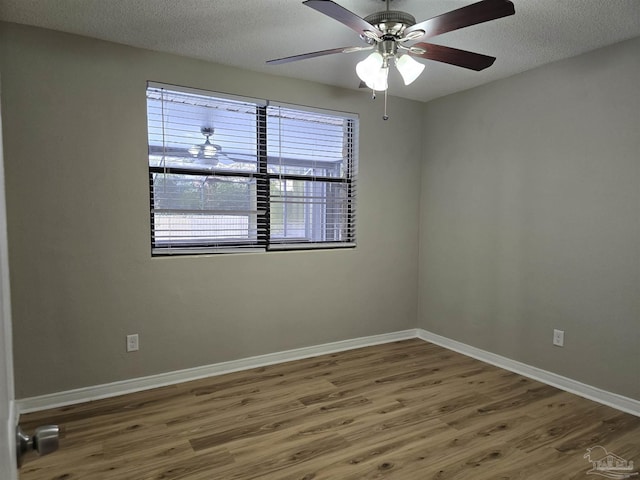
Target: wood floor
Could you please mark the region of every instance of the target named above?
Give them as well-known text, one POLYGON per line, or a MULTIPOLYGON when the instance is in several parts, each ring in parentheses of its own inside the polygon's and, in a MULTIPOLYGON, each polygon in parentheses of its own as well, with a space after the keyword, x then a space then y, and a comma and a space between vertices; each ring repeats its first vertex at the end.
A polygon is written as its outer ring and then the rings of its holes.
POLYGON ((584 456, 587 448, 599 445, 623 458, 640 466, 640 419, 416 339, 370 347, 245 371, 94 402, 25 415, 20 421, 27 432, 44 423, 58 423, 63 430, 60 451, 41 458, 30 454, 20 472, 20 480, 117 480, 176 479, 199 480, 267 479, 288 480, 342 480, 387 479, 416 480, 596 479, 606 477, 586 474, 593 466, 584 456))

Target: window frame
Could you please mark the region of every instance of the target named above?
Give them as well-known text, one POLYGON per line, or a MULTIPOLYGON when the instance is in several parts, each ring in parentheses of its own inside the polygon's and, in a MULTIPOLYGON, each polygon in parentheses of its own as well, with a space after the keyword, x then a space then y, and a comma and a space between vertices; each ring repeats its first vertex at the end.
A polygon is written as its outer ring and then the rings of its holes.
MULTIPOLYGON (((150 206, 151 252, 154 257, 188 255, 267 252, 271 251, 352 248, 356 247, 356 228, 355 221, 359 126, 359 118, 357 114, 272 102, 210 91, 201 90, 154 82, 147 82, 147 101, 149 89, 161 89, 176 93, 192 93, 205 96, 214 101, 230 99, 256 104, 256 171, 228 170, 170 166, 151 166, 151 142, 148 138, 149 151, 148 155, 150 206), (232 177, 254 179, 256 186, 255 198, 249 197, 256 204, 255 217, 256 240, 224 242, 215 238, 208 242, 198 240, 179 242, 156 240, 156 213, 154 177, 162 175, 203 176, 206 182, 209 177, 225 178, 232 177), (341 163, 335 163, 345 171, 342 176, 313 176, 282 172, 270 172, 269 167, 274 163, 268 153, 268 118, 270 109, 281 107, 300 113, 310 113, 340 118, 346 126, 342 137, 346 149, 341 163), (326 212, 318 219, 315 214, 304 219, 305 229, 313 228, 308 222, 320 223, 320 230, 325 238, 321 240, 309 240, 307 235, 301 238, 273 237, 272 232, 272 188, 270 183, 274 180, 282 182, 306 182, 304 187, 320 184, 325 191, 323 195, 324 204, 310 205, 306 202, 309 197, 304 194, 302 208, 316 210, 324 208, 326 212), (340 230, 345 237, 338 240, 326 240, 329 197, 326 191, 331 184, 345 184, 346 195, 343 200, 346 206, 346 214, 334 213, 338 217, 343 214, 340 230)), ((316 160, 287 159, 303 166, 314 164, 316 160)), ((150 131, 150 120, 146 125, 150 131)))

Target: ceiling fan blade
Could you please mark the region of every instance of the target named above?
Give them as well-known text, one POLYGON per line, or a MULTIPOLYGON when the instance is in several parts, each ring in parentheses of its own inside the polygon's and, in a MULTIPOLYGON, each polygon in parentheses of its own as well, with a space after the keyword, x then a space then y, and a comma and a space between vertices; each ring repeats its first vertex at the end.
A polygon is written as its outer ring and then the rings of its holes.
POLYGON ((371 46, 366 46, 364 47, 360 46, 346 47, 343 51, 343 53, 353 53, 363 51, 372 50, 376 47, 373 45, 369 45, 371 46))
POLYGON ((427 38, 455 30, 511 15, 515 14, 515 9, 513 3, 508 0, 485 0, 451 11, 416 24, 406 29, 404 33, 404 37, 415 31, 422 31, 426 32, 422 36, 417 38, 427 38))
POLYGON ((308 6, 342 23, 358 33, 367 36, 364 32, 374 32, 376 37, 380 37, 384 34, 380 30, 363 19, 350 11, 330 0, 307 0, 302 3, 308 6))
POLYGON ((339 53, 351 53, 349 52, 364 50, 369 49, 369 47, 340 47, 332 49, 313 52, 281 58, 277 59, 269 60, 265 63, 272 65, 282 64, 305 59, 318 57, 328 55, 339 53))
POLYGON ((489 56, 445 46, 428 43, 419 43, 412 46, 425 50, 425 53, 418 53, 410 50, 409 53, 412 56, 418 57, 449 64, 469 69, 476 71, 480 71, 492 65, 497 58, 489 56))

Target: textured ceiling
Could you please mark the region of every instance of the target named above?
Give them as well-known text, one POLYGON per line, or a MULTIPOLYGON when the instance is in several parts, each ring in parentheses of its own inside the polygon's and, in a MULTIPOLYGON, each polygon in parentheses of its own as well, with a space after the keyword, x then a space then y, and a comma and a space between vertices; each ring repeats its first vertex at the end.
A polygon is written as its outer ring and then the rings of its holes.
MULTIPOLYGON (((355 63, 366 56, 367 52, 334 55, 282 65, 265 65, 266 60, 319 50, 352 45, 364 45, 355 32, 338 22, 302 4, 300 0, 0 0, 0 19, 88 36, 148 49, 173 53, 252 70, 350 88, 357 88, 359 82, 354 71, 355 63)), ((427 69, 415 83, 408 87, 402 85, 396 72, 392 74, 390 94, 412 99, 425 101, 469 88, 555 61, 640 35, 640 0, 514 0, 516 15, 434 37, 429 41, 497 57, 493 66, 481 72, 477 72, 426 60, 427 69)), ((462 0, 393 0, 390 8, 411 13, 418 22, 474 2, 462 0)), ((382 0, 335 0, 342 6, 363 17, 385 8, 382 0)))

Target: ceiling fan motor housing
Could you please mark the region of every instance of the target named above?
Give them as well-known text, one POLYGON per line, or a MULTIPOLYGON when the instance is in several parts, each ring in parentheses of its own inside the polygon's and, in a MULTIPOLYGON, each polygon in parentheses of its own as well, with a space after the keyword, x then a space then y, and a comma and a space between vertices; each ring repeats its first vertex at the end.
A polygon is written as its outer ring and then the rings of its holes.
POLYGON ((415 24, 416 22, 415 17, 405 12, 399 11, 381 11, 365 17, 365 21, 376 27, 386 35, 391 35, 395 37, 401 37, 405 29, 415 24))

